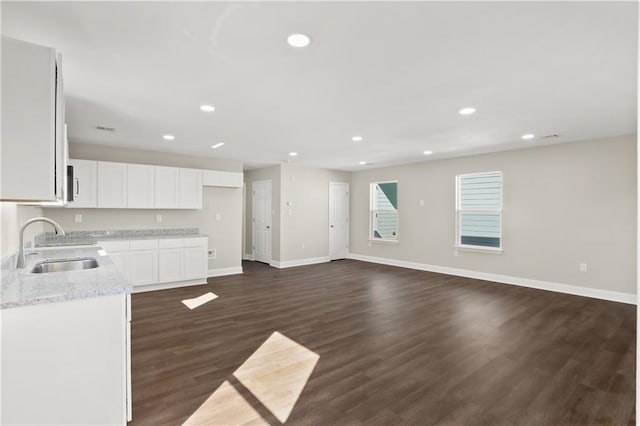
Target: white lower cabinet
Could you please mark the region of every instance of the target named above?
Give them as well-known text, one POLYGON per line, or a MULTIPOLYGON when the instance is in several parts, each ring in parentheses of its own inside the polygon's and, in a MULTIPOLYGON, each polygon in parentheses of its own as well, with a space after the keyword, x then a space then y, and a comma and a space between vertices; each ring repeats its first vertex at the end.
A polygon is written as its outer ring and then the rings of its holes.
POLYGON ((159 282, 162 283, 184 280, 184 273, 183 248, 166 248, 164 249, 159 249, 159 261, 160 265, 159 272, 159 282))
POLYGON ((185 274, 184 279, 190 280, 199 278, 203 276, 207 277, 208 270, 207 245, 207 239, 203 238, 194 238, 187 240, 185 238, 184 256, 185 274))
POLYGON ((143 285, 154 284, 158 282, 158 257, 157 240, 134 240, 129 243, 131 243, 129 259, 129 277, 130 281, 134 287, 143 285))
POLYGON ((134 291, 144 290, 145 286, 175 283, 176 285, 195 284, 195 280, 206 284, 208 269, 208 261, 207 257, 208 239, 204 237, 194 238, 167 238, 156 240, 104 241, 97 244, 107 251, 113 262, 134 287, 134 291))
POLYGON ((1 387, 2 424, 61 425, 126 425, 131 402, 129 361, 130 357, 130 342, 127 337, 131 319, 127 314, 128 294, 116 294, 75 300, 26 306, 2 310, 1 387))

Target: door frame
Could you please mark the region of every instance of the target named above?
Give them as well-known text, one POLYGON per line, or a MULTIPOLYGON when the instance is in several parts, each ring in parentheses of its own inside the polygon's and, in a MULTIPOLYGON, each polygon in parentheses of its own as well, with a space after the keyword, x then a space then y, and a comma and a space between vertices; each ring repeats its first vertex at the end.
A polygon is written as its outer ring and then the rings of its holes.
POLYGON ((334 260, 343 259, 341 256, 336 258, 332 257, 331 234, 331 205, 332 197, 331 193, 332 185, 338 185, 346 187, 347 194, 346 201, 346 210, 347 224, 346 228, 347 256, 344 258, 348 258, 350 247, 350 184, 345 182, 329 182, 328 191, 329 191, 328 198, 328 226, 327 230, 328 234, 328 256, 330 260, 334 260))
POLYGON ((271 178, 266 180, 254 181, 251 188, 252 194, 252 252, 252 260, 259 261, 256 257, 255 249, 256 239, 256 230, 255 209, 256 205, 255 200, 255 185, 269 183, 269 198, 270 196, 269 204, 270 210, 269 208, 268 214, 271 219, 271 224, 269 229, 271 234, 270 239, 268 259, 267 261, 260 260, 260 262, 271 264, 272 260, 273 236, 273 219, 272 215, 273 201, 273 187, 271 178))

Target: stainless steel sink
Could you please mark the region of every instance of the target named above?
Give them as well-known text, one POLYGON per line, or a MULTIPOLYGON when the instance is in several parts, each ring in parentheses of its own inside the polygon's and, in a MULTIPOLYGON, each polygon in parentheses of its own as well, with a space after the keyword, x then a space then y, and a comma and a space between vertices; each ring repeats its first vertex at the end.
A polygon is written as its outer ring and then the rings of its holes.
POLYGON ((76 258, 74 259, 63 259, 46 261, 37 263, 31 271, 33 273, 44 273, 59 272, 81 270, 92 269, 100 266, 95 258, 76 258))

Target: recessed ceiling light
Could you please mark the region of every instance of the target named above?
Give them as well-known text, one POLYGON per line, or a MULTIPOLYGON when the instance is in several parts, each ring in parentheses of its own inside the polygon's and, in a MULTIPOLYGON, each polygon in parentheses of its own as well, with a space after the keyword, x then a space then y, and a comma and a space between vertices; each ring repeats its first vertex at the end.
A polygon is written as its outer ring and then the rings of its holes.
POLYGON ((212 149, 216 149, 224 145, 223 141, 222 143, 221 141, 220 143, 218 143, 214 145, 211 146, 212 149))
POLYGON ((530 140, 535 138, 535 135, 533 134, 524 134, 523 136, 522 134, 522 139, 525 140, 530 140))
POLYGON ((426 150, 422 153, 425 155, 429 155, 433 154, 433 151, 427 150, 426 150))
POLYGON ((361 165, 365 165, 368 163, 365 161, 360 161, 359 164, 361 165))
POLYGON ((298 156, 298 153, 296 152, 291 152, 290 151, 289 156, 294 157, 298 156))
POLYGON ((295 33, 297 34, 292 34, 288 36, 287 40, 288 44, 294 47, 305 47, 309 45, 311 40, 309 36, 305 34, 299 33, 295 33))
POLYGON ((163 139, 168 140, 174 140, 175 138, 175 136, 170 134, 165 134, 164 136, 163 134, 163 139))
POLYGON ((470 115, 475 113, 476 111, 476 109, 472 107, 466 107, 459 110, 459 113, 462 115, 470 115))
POLYGON ((200 106, 200 109, 205 112, 211 112, 215 111, 215 107, 211 105, 207 105, 205 104, 200 106))
POLYGON ((352 139, 352 141, 357 142, 364 140, 362 136, 353 136, 352 139))

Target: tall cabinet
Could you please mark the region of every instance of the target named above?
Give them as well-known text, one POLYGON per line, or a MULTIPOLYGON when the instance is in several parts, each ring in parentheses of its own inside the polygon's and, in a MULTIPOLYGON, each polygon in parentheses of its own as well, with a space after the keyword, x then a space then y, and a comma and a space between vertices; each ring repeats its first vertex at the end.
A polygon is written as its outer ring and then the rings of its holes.
POLYGON ((1 116, 2 126, 1 132, 2 152, 0 160, 0 200, 33 202, 50 201, 63 202, 66 194, 66 173, 67 151, 64 121, 64 103, 62 79, 61 56, 52 48, 38 45, 2 36, 1 54, 2 106, 1 116))

